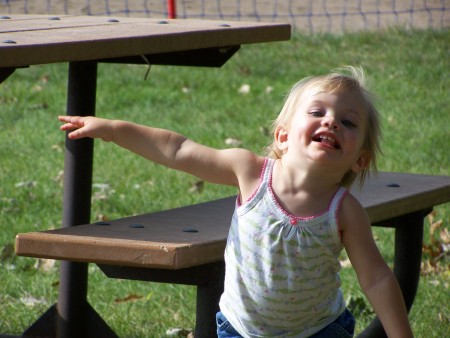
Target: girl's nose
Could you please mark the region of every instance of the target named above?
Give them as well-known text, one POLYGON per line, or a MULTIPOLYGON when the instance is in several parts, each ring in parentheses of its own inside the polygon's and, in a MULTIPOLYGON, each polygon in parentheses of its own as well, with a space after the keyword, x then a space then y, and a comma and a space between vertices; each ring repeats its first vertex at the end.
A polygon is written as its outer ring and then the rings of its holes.
POLYGON ((327 115, 329 116, 325 116, 322 121, 322 125, 330 129, 337 130, 339 129, 339 126, 334 117, 327 115))

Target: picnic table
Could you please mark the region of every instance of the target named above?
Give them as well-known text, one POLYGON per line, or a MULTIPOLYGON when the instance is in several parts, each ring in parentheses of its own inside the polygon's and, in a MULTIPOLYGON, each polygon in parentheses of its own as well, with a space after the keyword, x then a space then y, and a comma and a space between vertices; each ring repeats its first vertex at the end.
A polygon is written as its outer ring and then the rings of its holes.
MULTIPOLYGON (((95 115, 97 68, 98 62, 108 62, 132 64, 220 67, 244 44, 289 40, 291 31, 290 25, 277 23, 261 23, 197 20, 157 19, 119 17, 24 15, 0 15, 0 84, 18 69, 34 65, 69 62, 67 110, 67 115, 95 115)), ((29 336, 92 337, 115 336, 112 332, 86 301, 87 287, 87 264, 68 261, 63 261, 60 268, 60 290, 57 306, 53 307, 25 332, 29 336)), ((93 159, 93 140, 87 139, 75 141, 66 139, 62 228, 90 223, 90 212, 93 159)))
MULTIPOLYGON (((223 287, 224 264, 223 253, 235 197, 111 221, 90 224, 90 199, 91 195, 93 142, 88 139, 74 141, 66 139, 63 209, 63 228, 56 230, 18 234, 16 241, 17 255, 57 259, 61 260, 59 301, 25 332, 23 336, 76 337, 115 337, 116 335, 86 301, 88 263, 96 263, 108 277, 193 285, 197 285, 197 305, 195 337, 213 337, 215 333, 214 316, 223 287)), ((18 68, 36 64, 59 62, 69 62, 68 114, 72 115, 82 111, 89 115, 95 115, 96 68, 98 62, 106 62, 219 66, 227 61, 239 48, 241 44, 289 39, 290 27, 282 24, 238 23, 192 20, 152 20, 146 19, 83 17, 14 16, 0 18, 0 81, 4 80, 18 68)), ((366 209, 373 225, 395 228, 395 252, 394 271, 399 281, 408 309, 412 306, 419 282, 424 218, 435 206, 450 201, 450 177, 393 173, 381 173, 367 181, 362 190, 352 191, 366 209)), ((383 329, 376 318, 360 336, 365 337, 383 337, 383 329)))

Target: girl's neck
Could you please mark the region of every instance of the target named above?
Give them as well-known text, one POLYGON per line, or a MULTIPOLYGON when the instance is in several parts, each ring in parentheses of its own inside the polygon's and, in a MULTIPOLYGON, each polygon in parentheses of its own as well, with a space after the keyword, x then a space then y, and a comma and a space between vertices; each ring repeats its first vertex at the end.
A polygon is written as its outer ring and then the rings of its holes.
POLYGON ((335 191, 340 185, 342 175, 338 174, 328 167, 320 166, 311 167, 306 164, 302 165, 291 166, 289 162, 288 162, 281 159, 276 161, 274 171, 274 175, 273 180, 277 179, 277 183, 283 185, 284 189, 294 192, 304 191, 314 193, 323 193, 329 191, 335 191))
POLYGON ((294 215, 303 217, 307 217, 318 214, 326 210, 330 202, 340 185, 340 178, 336 178, 333 174, 319 170, 305 170, 305 168, 300 168, 296 167, 294 170, 288 165, 281 160, 277 160, 274 167, 272 175, 272 190, 281 205, 285 210, 294 215))

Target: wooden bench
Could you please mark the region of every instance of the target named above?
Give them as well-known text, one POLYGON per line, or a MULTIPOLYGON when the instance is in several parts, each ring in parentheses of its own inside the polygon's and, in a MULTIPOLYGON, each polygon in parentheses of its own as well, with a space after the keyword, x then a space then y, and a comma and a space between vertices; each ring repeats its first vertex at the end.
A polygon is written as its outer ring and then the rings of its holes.
MULTIPOLYGON (((215 201, 164 211, 104 222, 48 231, 18 234, 16 241, 16 251, 18 255, 82 262, 97 263, 107 277, 169 283, 178 283, 197 286, 197 311, 195 337, 213 337, 215 333, 214 315, 218 309, 218 302, 223 289, 223 280, 224 270, 223 255, 230 221, 235 203, 235 196, 215 201)), ((435 206, 450 201, 450 177, 442 176, 390 173, 380 173, 379 176, 370 178, 361 190, 355 188, 352 192, 365 207, 374 226, 395 227, 395 262, 394 271, 399 281, 408 309, 412 306, 419 282, 422 247, 423 219, 435 206)), ((382 337, 384 332, 379 322, 376 318, 360 337, 382 337)))

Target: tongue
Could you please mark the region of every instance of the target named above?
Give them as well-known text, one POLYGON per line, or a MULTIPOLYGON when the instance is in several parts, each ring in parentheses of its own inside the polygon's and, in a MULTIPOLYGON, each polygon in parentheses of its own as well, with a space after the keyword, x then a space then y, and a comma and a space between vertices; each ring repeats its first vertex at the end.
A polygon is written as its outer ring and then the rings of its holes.
POLYGON ((335 149, 339 149, 340 148, 338 144, 337 145, 334 141, 327 139, 320 139, 320 142, 325 145, 335 149))
POLYGON ((333 147, 335 147, 335 143, 332 141, 327 139, 323 139, 322 138, 321 143, 329 145, 333 147))

